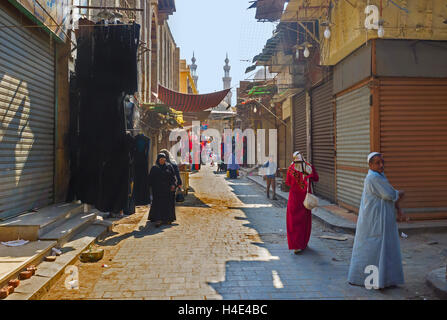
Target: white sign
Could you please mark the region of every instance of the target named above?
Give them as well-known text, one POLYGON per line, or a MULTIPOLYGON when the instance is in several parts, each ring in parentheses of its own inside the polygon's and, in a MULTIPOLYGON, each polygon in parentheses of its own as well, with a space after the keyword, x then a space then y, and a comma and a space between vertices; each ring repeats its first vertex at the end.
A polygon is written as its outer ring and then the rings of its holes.
POLYGON ((379 287, 379 270, 377 266, 373 265, 367 265, 365 269, 364 273, 369 275, 365 278, 364 282, 365 288, 369 290, 372 289, 378 289, 379 287))
POLYGON ((365 14, 367 15, 365 21, 365 28, 369 30, 376 29, 380 28, 379 27, 379 10, 377 6, 373 5, 368 5, 365 9, 365 14))

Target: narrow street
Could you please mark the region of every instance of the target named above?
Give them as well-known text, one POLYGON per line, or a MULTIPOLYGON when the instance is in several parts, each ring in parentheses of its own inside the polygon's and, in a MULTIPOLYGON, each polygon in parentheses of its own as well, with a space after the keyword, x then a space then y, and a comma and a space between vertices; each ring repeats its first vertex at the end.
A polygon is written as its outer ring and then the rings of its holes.
MULTIPOLYGON (((108 237, 100 243, 110 261, 103 261, 96 265, 97 278, 93 281, 83 270, 79 260, 76 264, 79 268, 79 290, 69 290, 64 287, 64 275, 42 299, 354 299, 436 299, 424 282, 424 275, 430 268, 426 263, 441 264, 441 255, 434 252, 445 245, 446 236, 434 234, 440 245, 416 249, 411 241, 402 244, 406 284, 402 287, 377 291, 349 285, 346 281, 353 239, 351 234, 346 242, 319 238, 323 234, 335 234, 314 220, 312 234, 308 249, 298 256, 287 249, 286 224, 286 203, 267 199, 262 188, 246 179, 228 180, 222 175, 215 175, 209 166, 203 166, 200 171, 191 175, 192 192, 186 197, 186 201, 177 207, 177 221, 170 226, 155 227, 147 221, 147 210, 133 231, 108 237), (102 268, 101 263, 107 263, 109 268, 102 268), (413 252, 412 257, 407 254, 407 249, 413 252)), ((415 241, 421 245, 421 238, 414 237, 415 241)))
POLYGON ((0 13, 0 300, 306 300, 447 300, 447 1, 310 0, 75 0, 53 1, 1 0, 0 13), (269 199, 265 188, 276 185, 276 199, 269 199))

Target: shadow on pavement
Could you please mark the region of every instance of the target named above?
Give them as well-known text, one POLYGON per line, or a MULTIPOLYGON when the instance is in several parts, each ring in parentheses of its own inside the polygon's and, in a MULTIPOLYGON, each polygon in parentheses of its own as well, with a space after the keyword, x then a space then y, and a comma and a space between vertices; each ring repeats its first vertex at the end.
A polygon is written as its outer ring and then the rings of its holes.
POLYGON ((173 223, 170 225, 163 225, 159 227, 155 227, 155 223, 148 221, 147 220, 145 226, 140 226, 138 230, 134 230, 128 233, 122 234, 115 232, 111 234, 105 239, 101 241, 97 241, 100 246, 114 246, 122 241, 132 237, 137 238, 142 238, 148 236, 154 235, 162 232, 166 229, 177 226, 179 225, 177 223, 173 223))
POLYGON ((205 203, 201 200, 195 196, 195 192, 189 192, 187 196, 185 196, 185 201, 183 202, 177 202, 176 205, 178 207, 193 207, 206 208, 210 208, 210 206, 205 203))
POLYGON ((261 255, 247 254, 241 257, 241 261, 227 261, 225 269, 225 280, 221 282, 208 284, 224 299, 360 299, 397 299, 404 298, 403 288, 389 289, 381 291, 369 290, 362 287, 355 287, 348 284, 347 279, 349 261, 340 262, 333 260, 334 254, 325 244, 322 240, 314 236, 310 241, 307 249, 300 254, 296 255, 288 249, 286 227, 286 207, 266 206, 277 202, 266 197, 261 189, 253 185, 247 186, 243 179, 239 185, 236 181, 231 185, 235 194, 244 205, 262 205, 258 207, 239 208, 247 217, 236 217, 237 220, 245 220, 244 227, 256 230, 257 235, 247 235, 253 245, 266 250, 257 250, 261 255))

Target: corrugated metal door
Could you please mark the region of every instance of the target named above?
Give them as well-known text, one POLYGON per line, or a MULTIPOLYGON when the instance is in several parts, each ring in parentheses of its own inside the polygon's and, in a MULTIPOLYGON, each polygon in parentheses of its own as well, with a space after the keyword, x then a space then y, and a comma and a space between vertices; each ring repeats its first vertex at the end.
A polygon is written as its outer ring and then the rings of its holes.
POLYGON ((407 79, 385 79, 380 81, 379 99, 380 103, 380 119, 381 129, 380 144, 385 160, 385 173, 394 187, 406 191, 406 195, 402 203, 405 212, 417 214, 423 216, 447 214, 447 80, 407 79))
POLYGON ((353 210, 357 210, 360 204, 361 197, 363 190, 363 182, 368 170, 367 160, 367 156, 370 152, 370 90, 368 85, 345 94, 336 99, 336 160, 337 170, 336 174, 337 196, 337 201, 341 204, 353 210))
POLYGON ((294 148, 293 152, 300 151, 304 156, 307 160, 307 141, 306 128, 307 130, 306 123, 306 94, 304 91, 299 94, 293 97, 293 118, 294 142, 293 144, 294 148))
POLYGON ((332 97, 332 93, 333 83, 331 78, 326 82, 312 90, 311 97, 312 109, 311 113, 312 145, 312 163, 315 167, 319 175, 319 182, 314 184, 314 189, 316 194, 325 198, 331 201, 335 201, 335 160, 334 137, 334 119, 332 97))
MULTIPOLYGON (((54 49, 50 48, 48 36, 40 38, 26 28, 1 28, 0 37, 0 186, 0 219, 4 219, 30 209, 43 206, 52 202, 53 198, 54 151, 54 109, 55 103, 54 90, 54 49)), ((0 8, 0 26, 5 25, 9 26, 21 24, 0 8)))

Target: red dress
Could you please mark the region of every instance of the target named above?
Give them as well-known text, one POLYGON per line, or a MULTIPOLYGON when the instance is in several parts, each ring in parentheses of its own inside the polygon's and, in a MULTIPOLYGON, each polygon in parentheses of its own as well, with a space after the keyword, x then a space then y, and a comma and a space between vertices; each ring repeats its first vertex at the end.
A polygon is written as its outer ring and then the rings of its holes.
POLYGON ((307 191, 310 180, 317 182, 319 178, 317 173, 312 165, 312 173, 308 175, 302 173, 296 170, 293 163, 289 167, 287 172, 286 183, 290 188, 287 209, 287 231, 288 245, 290 250, 302 249, 302 250, 306 248, 310 237, 312 224, 311 217, 311 211, 305 208, 303 204, 307 191))

